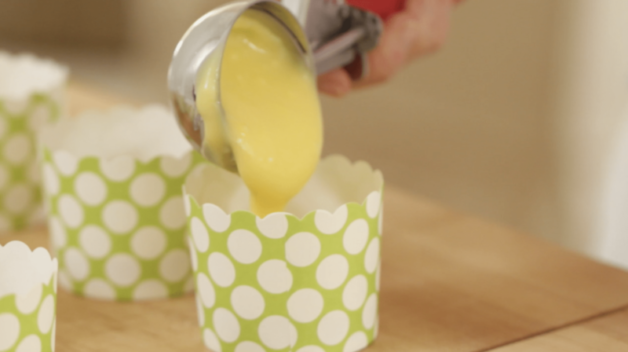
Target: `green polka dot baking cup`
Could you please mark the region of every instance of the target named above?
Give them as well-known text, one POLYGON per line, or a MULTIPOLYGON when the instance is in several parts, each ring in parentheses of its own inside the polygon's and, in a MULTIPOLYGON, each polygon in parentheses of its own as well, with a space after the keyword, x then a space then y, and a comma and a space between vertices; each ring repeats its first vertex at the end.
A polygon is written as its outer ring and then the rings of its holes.
POLYGON ((15 56, 0 51, 0 232, 20 230, 44 220, 41 203, 40 180, 40 170, 36 155, 36 134, 45 122, 55 120, 62 114, 64 107, 64 90, 67 77, 67 69, 47 60, 38 59, 30 55, 21 55, 15 56))
POLYGON ((193 168, 204 160, 193 150, 179 131, 174 118, 168 110, 159 106, 149 106, 138 110, 121 107, 102 112, 88 112, 74 119, 68 119, 46 127, 42 133, 42 149, 43 179, 52 247, 59 261, 59 284, 64 288, 79 295, 99 299, 126 301, 174 297, 194 289, 186 238, 186 220, 181 190, 185 178, 193 168))
POLYGON ((249 193, 239 177, 212 165, 204 165, 190 175, 185 185, 192 265, 195 275, 198 315, 204 344, 213 352, 242 351, 350 352, 364 349, 377 337, 383 176, 364 162, 352 163, 344 157, 334 156, 322 161, 317 171, 301 193, 290 202, 285 213, 274 213, 262 219, 248 211, 249 193))
POLYGON ((4 246, 0 245, 0 352, 50 352, 55 350, 56 302, 56 277, 58 266, 57 260, 51 258, 47 250, 40 248, 31 251, 27 245, 21 242, 13 241, 4 246))

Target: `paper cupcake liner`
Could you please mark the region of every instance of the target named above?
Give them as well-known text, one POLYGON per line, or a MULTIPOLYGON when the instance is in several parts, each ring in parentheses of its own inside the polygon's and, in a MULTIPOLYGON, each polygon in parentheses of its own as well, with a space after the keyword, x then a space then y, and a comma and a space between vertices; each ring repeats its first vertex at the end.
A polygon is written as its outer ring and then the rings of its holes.
MULTIPOLYGON (((36 155, 36 134, 44 123, 58 119, 65 109, 64 93, 66 69, 51 62, 37 59, 31 56, 11 56, 0 52, 0 72, 11 66, 14 75, 21 75, 20 79, 22 86, 13 91, 6 87, 0 88, 0 232, 18 230, 43 221, 40 186, 40 171, 36 155), (41 77, 47 74, 57 76, 51 81, 41 77), (37 69, 44 70, 36 73, 41 81, 37 81, 32 71, 37 69)), ((16 80, 16 77, 2 77, 8 81, 16 80)))
POLYGON ((56 259, 52 259, 46 250, 39 248, 32 252, 26 245, 20 242, 10 242, 5 247, 0 246, 0 351, 9 351, 50 352, 55 350, 56 310, 56 283, 57 263, 56 259))
MULTIPOLYGON (((381 228, 382 181, 369 183, 372 190, 353 192, 359 194, 369 194, 362 203, 346 202, 331 212, 317 209, 300 218, 287 213, 274 213, 261 220, 250 212, 239 210, 228 214, 216 204, 200 204, 198 193, 186 196, 193 267, 195 274, 199 322, 205 344, 212 351, 246 351, 351 352, 363 349, 374 340, 377 334, 381 228)), ((344 183, 335 176, 345 175, 355 189, 360 189, 360 179, 381 179, 381 175, 362 164, 353 165, 343 158, 330 158, 322 162, 323 176, 310 182, 315 189, 317 183, 338 183, 327 190, 344 183)), ((212 176, 208 182, 224 182, 226 188, 231 188, 214 166, 206 166, 209 171, 203 177, 212 176)), ((186 182, 186 189, 194 188, 189 186, 194 180, 186 182)), ((325 194, 312 190, 311 194, 325 194)), ((321 203, 320 198, 311 203, 321 203)), ((300 200, 308 203, 307 197, 300 200)))
MULTIPOLYGON (((113 110, 82 119, 78 117, 76 123, 88 129, 73 130, 74 122, 64 121, 64 128, 54 127, 45 131, 42 149, 43 177, 52 247, 59 261, 59 282, 62 287, 79 295, 98 299, 126 301, 174 297, 194 290, 186 237, 186 220, 181 189, 186 176, 197 164, 205 162, 199 153, 193 152, 178 130, 169 131, 182 139, 188 152, 179 157, 163 155, 143 160, 129 154, 109 157, 91 156, 77 156, 47 140, 61 133, 92 133, 95 125, 111 118, 115 125, 112 134, 118 135, 118 129, 127 129, 117 124, 132 123, 133 116, 144 116, 146 122, 156 124, 164 119, 173 123, 165 109, 151 107, 141 110, 113 110)), ((108 143, 123 143, 123 138, 119 136, 108 143)))
POLYGON ((198 152, 190 153, 178 160, 171 157, 157 158, 146 163, 124 156, 109 160, 92 157, 77 159, 66 152, 44 149, 43 164, 52 246, 60 264, 59 282, 62 287, 80 295, 99 299, 118 300, 136 300, 162 298, 178 296, 193 289, 192 275, 190 270, 181 187, 188 172, 197 164, 204 161, 198 152))

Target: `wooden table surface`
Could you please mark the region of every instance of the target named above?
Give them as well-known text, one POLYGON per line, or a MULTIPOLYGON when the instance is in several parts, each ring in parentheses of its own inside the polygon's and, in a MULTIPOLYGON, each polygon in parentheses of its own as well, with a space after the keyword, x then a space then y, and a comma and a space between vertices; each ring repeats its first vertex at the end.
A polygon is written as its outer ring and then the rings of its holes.
MULTIPOLYGON (((385 218, 383 248, 379 338, 367 351, 519 352, 524 351, 628 351, 628 273, 593 261, 534 238, 442 207, 388 185, 385 194, 385 218)), ((134 352, 183 351, 204 351, 197 323, 195 304, 192 296, 169 300, 140 303, 118 303, 94 301, 73 296, 60 290, 58 300, 57 333, 57 352, 130 351, 134 352)), ((122 100, 84 86, 72 85, 70 89, 71 111, 105 107, 122 100)), ((17 238, 33 246, 47 246, 47 232, 45 227, 0 237, 1 244, 17 238)))

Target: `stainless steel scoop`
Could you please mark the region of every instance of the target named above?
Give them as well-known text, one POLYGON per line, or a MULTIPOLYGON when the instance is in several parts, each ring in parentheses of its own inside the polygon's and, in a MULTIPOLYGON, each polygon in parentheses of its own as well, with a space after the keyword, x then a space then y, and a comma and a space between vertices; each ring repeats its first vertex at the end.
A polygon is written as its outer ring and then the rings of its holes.
POLYGON ((175 113, 179 126, 194 148, 210 161, 230 171, 237 173, 237 167, 226 133, 228 127, 224 118, 224 112, 220 103, 220 71, 216 80, 217 103, 216 110, 220 120, 211 124, 223 129, 210 134, 216 143, 205 143, 205 122, 196 109, 195 85, 197 76, 203 63, 210 58, 221 60, 226 42, 232 28, 238 18, 246 11, 261 11, 270 15, 283 25, 293 38, 296 46, 300 49, 307 64, 319 74, 357 62, 350 71, 354 80, 365 76, 368 68, 365 54, 376 45, 382 29, 381 21, 377 15, 348 6, 341 0, 298 0, 299 11, 305 26, 283 5, 273 0, 254 0, 231 3, 218 8, 204 15, 190 27, 179 42, 174 52, 168 75, 168 84, 175 113))

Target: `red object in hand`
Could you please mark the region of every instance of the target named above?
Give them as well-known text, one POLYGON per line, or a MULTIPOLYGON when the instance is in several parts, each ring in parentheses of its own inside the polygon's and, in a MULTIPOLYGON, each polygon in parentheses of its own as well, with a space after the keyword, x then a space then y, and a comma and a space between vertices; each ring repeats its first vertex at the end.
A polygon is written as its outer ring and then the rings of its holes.
POLYGON ((346 0, 350 5, 370 11, 375 13, 379 15, 384 20, 391 15, 395 13, 403 10, 405 5, 406 0, 346 0))

